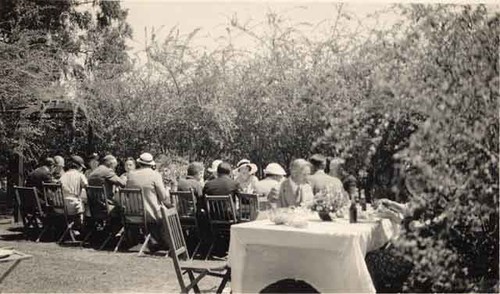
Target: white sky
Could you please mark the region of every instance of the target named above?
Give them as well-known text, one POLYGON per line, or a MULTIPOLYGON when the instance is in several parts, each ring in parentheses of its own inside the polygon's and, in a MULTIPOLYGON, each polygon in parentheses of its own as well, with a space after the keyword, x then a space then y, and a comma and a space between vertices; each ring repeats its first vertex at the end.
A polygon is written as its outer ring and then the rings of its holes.
MULTIPOLYGON (((124 0, 121 6, 129 10, 128 21, 133 30, 133 40, 128 43, 131 48, 131 53, 141 52, 146 46, 145 28, 149 37, 154 28, 158 40, 162 41, 173 26, 177 26, 181 35, 188 34, 198 28, 202 28, 191 43, 196 46, 202 46, 211 49, 215 49, 221 41, 220 36, 227 36, 226 29, 230 18, 235 14, 241 23, 257 24, 265 20, 266 12, 273 11, 289 20, 290 24, 305 22, 315 25, 321 22, 321 28, 314 31, 319 35, 332 27, 337 14, 337 7, 340 3, 312 2, 280 2, 276 1, 270 2, 259 1, 247 2, 185 2, 124 0)), ((368 14, 389 8, 389 3, 358 2, 343 5, 343 11, 362 19, 368 14)), ((234 31, 231 38, 236 46, 250 47, 254 46, 247 35, 234 31)), ((381 23, 369 22, 362 24, 368 28, 375 26, 389 25, 395 21, 395 16, 386 15, 381 19, 381 23)), ((357 22, 353 20, 346 26, 357 27, 357 22)))

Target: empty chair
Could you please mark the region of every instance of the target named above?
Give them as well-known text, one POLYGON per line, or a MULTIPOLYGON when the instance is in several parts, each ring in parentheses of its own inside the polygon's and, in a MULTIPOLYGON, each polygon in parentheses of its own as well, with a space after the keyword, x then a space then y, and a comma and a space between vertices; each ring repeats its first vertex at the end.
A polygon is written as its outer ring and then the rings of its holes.
POLYGON ((237 216, 234 203, 231 195, 206 195, 206 203, 210 226, 213 238, 212 242, 207 255, 207 259, 210 255, 214 246, 219 240, 223 239, 228 241, 230 234, 230 225, 237 223, 237 216))
POLYGON ((230 278, 230 270, 226 262, 227 261, 197 260, 190 259, 183 234, 179 217, 175 208, 167 209, 162 206, 161 211, 164 224, 168 232, 169 251, 170 255, 173 260, 174 267, 181 291, 181 293, 188 293, 192 288, 196 293, 200 293, 200 290, 198 286, 199 281, 208 275, 223 278, 216 292, 217 293, 221 293, 230 278), (183 275, 187 273, 190 283, 186 285, 183 275), (194 273, 198 273, 198 276, 194 277, 194 273))
POLYGON ((138 226, 143 232, 144 237, 145 235, 145 240, 140 249, 138 256, 142 255, 143 251, 150 241, 151 235, 148 229, 148 224, 146 219, 146 215, 144 207, 144 199, 142 189, 130 188, 119 189, 119 203, 122 213, 122 224, 123 226, 121 236, 118 243, 115 248, 114 252, 118 251, 118 250, 128 230, 130 230, 132 226, 138 226))
POLYGON ((17 202, 24 228, 24 233, 26 237, 28 237, 28 233, 31 229, 38 231, 42 230, 38 237, 36 241, 38 242, 45 231, 43 231, 44 227, 45 219, 45 213, 42 209, 42 207, 35 187, 24 187, 14 186, 16 197, 17 202))
POLYGON ((200 246, 201 242, 201 237, 200 230, 198 222, 197 207, 197 200, 195 196, 193 190, 189 191, 184 191, 170 192, 172 205, 173 203, 177 210, 183 231, 188 235, 191 236, 195 234, 199 241, 197 244, 193 253, 193 256, 195 256, 200 246))
POLYGON ((259 199, 257 194, 253 194, 240 193, 236 195, 238 200, 238 204, 239 204, 237 212, 238 212, 238 222, 246 222, 255 220, 257 218, 259 210, 259 199))
POLYGON ((45 202, 49 208, 49 210, 47 213, 47 222, 49 225, 44 228, 45 232, 49 226, 57 226, 58 222, 62 220, 64 227, 64 231, 60 238, 59 237, 58 243, 62 243, 68 234, 72 242, 76 242, 76 240, 72 229, 74 225, 76 216, 70 216, 69 217, 62 190, 62 187, 60 183, 42 183, 43 187, 45 202))
POLYGON ((111 225, 111 220, 110 209, 106 195, 104 186, 87 186, 86 189, 87 200, 88 206, 90 213, 91 223, 91 227, 89 231, 83 240, 82 244, 86 242, 94 233, 98 231, 103 231, 108 233, 106 238, 99 248, 99 249, 103 249, 105 246, 114 235, 111 225))

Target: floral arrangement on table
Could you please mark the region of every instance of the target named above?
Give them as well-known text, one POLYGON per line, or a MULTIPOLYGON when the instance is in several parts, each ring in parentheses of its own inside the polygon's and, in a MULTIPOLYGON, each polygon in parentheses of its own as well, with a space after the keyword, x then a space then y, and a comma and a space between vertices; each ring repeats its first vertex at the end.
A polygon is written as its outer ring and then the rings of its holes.
POLYGON ((342 216, 342 208, 346 207, 349 202, 347 198, 344 194, 342 189, 337 188, 333 186, 328 186, 327 188, 322 190, 318 192, 314 195, 313 203, 310 210, 316 211, 322 220, 329 221, 333 220, 331 215, 342 216))

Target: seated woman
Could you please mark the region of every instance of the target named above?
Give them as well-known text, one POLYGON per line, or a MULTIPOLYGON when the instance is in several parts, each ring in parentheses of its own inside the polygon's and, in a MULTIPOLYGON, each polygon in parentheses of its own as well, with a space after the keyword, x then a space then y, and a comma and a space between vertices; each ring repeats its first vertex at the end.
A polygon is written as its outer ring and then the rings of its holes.
POLYGON ((247 193, 255 193, 257 184, 259 182, 258 178, 254 175, 258 170, 257 166, 246 159, 244 159, 237 163, 237 175, 235 179, 236 182, 239 183, 241 189, 240 192, 247 193))
POLYGON ((132 171, 136 169, 136 163, 134 158, 130 157, 128 157, 124 163, 124 166, 125 172, 119 177, 126 182, 129 174, 132 171))

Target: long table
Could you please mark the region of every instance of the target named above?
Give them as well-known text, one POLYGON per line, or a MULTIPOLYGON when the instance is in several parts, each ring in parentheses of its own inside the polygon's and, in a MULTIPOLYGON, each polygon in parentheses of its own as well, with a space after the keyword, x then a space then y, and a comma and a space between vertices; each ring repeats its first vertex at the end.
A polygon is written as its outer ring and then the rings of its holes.
POLYGON ((374 287, 364 259, 366 253, 382 246, 394 236, 397 229, 395 224, 386 219, 366 220, 351 224, 347 219, 336 219, 332 222, 323 222, 318 219, 309 220, 307 228, 297 228, 281 225, 276 225, 268 220, 261 220, 231 226, 231 232, 229 258, 232 272, 231 287, 234 293, 254 293, 259 292, 269 285, 283 279, 292 279, 303 280, 320 292, 328 292, 375 293, 374 287))

